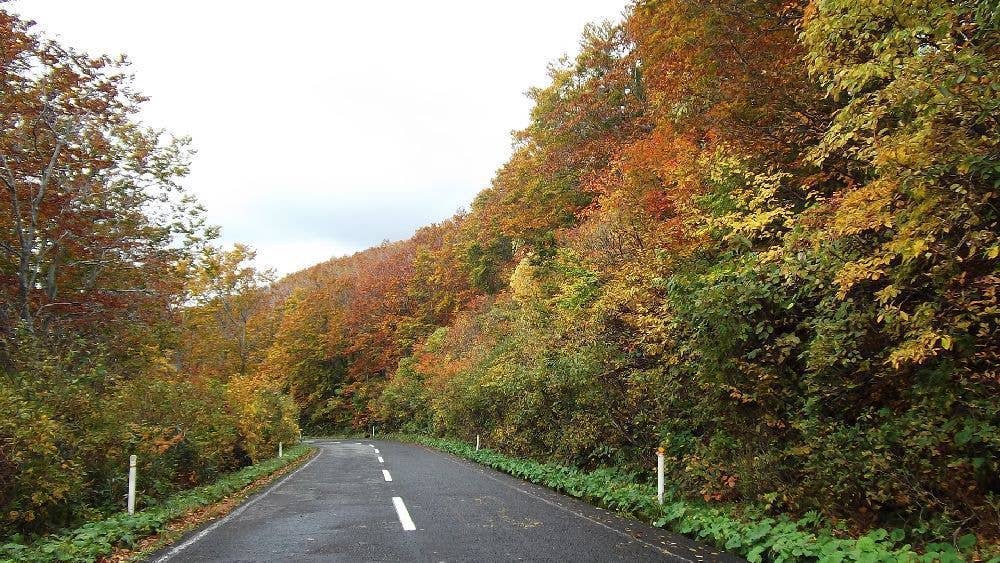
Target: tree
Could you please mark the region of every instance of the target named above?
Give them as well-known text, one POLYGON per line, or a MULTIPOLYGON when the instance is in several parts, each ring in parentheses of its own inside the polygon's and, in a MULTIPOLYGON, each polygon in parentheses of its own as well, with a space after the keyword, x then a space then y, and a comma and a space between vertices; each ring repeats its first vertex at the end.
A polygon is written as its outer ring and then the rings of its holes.
POLYGON ((271 454, 278 442, 290 443, 298 434, 297 409, 278 384, 249 377, 229 377, 250 370, 257 344, 254 323, 271 317, 258 314, 271 278, 249 266, 254 253, 241 245, 227 252, 206 246, 216 230, 205 225, 201 208, 180 184, 191 154, 187 142, 144 127, 135 118, 144 98, 133 90, 125 59, 89 56, 32 33, 30 24, 0 9, 0 380, 0 536, 8 538, 0 548, 0 560, 18 559, 32 538, 120 511, 123 459, 138 452, 145 498, 161 499, 181 489, 213 480, 219 473, 271 454), (180 348, 181 367, 197 372, 182 372, 168 357, 180 348))
POLYGON ((132 89, 125 58, 91 57, 32 34, 30 24, 0 10, 0 185, 5 196, 0 201, 0 271, 4 273, 0 287, 0 333, 9 338, 18 325, 29 331, 53 331, 66 324, 79 328, 126 317, 153 320, 164 315, 181 294, 175 265, 197 243, 213 233, 204 226, 201 209, 177 182, 187 172, 188 142, 139 125, 133 118, 143 98, 132 89))
POLYGON ((182 361, 186 370, 198 373, 207 370, 217 378, 225 380, 232 375, 247 375, 252 365, 259 364, 263 344, 253 332, 253 323, 266 304, 266 288, 275 279, 272 270, 259 271, 252 263, 256 253, 246 245, 237 244, 230 250, 209 247, 205 248, 197 264, 192 265, 189 275, 189 297, 195 304, 185 310, 185 331, 188 335, 182 342, 184 352, 182 361))
POLYGON ((330 403, 343 383, 343 373, 332 369, 336 363, 329 360, 327 336, 330 319, 317 296, 300 288, 294 290, 282 305, 281 320, 261 367, 261 378, 285 388, 300 407, 306 427, 323 429, 332 425, 330 403))

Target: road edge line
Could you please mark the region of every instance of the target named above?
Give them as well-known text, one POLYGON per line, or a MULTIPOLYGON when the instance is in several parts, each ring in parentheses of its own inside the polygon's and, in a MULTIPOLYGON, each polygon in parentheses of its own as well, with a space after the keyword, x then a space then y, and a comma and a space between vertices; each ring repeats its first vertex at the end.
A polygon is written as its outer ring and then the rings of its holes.
MULTIPOLYGON (((656 545, 617 529, 591 517, 514 485, 503 481, 490 473, 494 471, 507 478, 542 488, 546 492, 561 496, 566 496, 559 492, 537 484, 529 482, 512 475, 485 466, 474 461, 458 457, 448 452, 444 452, 423 444, 417 445, 439 455, 450 462, 478 471, 488 478, 504 486, 541 501, 555 508, 600 526, 621 536, 646 546, 661 553, 681 560, 687 563, 695 563, 695 561, 661 546, 656 545)), ((579 499, 566 498, 583 502, 579 499)))
POLYGON ((323 448, 318 448, 317 453, 311 459, 253 498, 245 502, 221 519, 215 522, 203 530, 199 532, 179 545, 175 546, 162 556, 154 560, 154 563, 161 563, 167 561, 209 534, 223 524, 240 514, 248 508, 267 496, 282 485, 288 480, 310 465, 323 454, 323 448))

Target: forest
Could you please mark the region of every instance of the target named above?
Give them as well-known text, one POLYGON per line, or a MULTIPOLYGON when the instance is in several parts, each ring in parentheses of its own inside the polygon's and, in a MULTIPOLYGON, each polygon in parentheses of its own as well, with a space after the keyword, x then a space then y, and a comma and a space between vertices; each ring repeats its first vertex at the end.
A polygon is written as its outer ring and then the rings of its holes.
POLYGON ((641 0, 630 5, 620 21, 588 25, 575 54, 550 63, 549 84, 531 90, 530 124, 512 137, 512 155, 467 210, 401 240, 322 263, 279 279, 254 267, 252 248, 220 246, 203 210, 180 183, 190 161, 188 140, 146 128, 133 117, 144 98, 133 90, 123 60, 84 55, 34 34, 27 23, 1 10, 0 222, 0 369, 0 535, 42 533, 110 510, 121 497, 121 459, 138 448, 162 496, 271 454, 277 442, 305 434, 390 431, 482 441, 508 455, 588 469, 615 468, 649 479, 653 451, 664 447, 672 495, 745 515, 814 515, 850 538, 878 528, 898 529, 913 546, 965 537, 994 545, 1000 536, 1000 16, 995 0, 641 0))

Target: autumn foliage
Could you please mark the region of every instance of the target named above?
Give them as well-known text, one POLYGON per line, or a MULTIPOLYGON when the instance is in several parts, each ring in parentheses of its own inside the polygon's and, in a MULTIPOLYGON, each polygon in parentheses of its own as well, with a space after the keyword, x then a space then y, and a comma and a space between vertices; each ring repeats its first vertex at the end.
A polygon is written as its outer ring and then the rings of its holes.
POLYGON ((851 533, 880 526, 905 528, 915 544, 970 531, 994 539, 1000 532, 998 329, 998 54, 996 9, 988 2, 757 2, 650 0, 633 4, 621 22, 587 27, 577 57, 552 64, 550 85, 529 91, 535 105, 528 128, 515 134, 513 155, 467 212, 401 241, 312 267, 277 282, 268 323, 276 327, 263 370, 295 395, 307 427, 335 429, 381 426, 469 438, 476 434, 503 451, 580 465, 644 467, 656 446, 666 448, 672 485, 688 497, 772 513, 817 513, 851 533))
POLYGON ((178 490, 214 480, 221 473, 273 455, 280 440, 291 444, 298 436, 297 409, 278 384, 249 377, 258 328, 250 318, 264 308, 260 296, 270 278, 247 266, 253 254, 242 246, 226 251, 211 245, 216 229, 206 226, 203 211, 181 184, 190 159, 186 141, 143 126, 134 116, 145 99, 134 91, 126 60, 90 56, 35 34, 30 23, 0 9, 0 377, 0 537, 16 541, 121 510, 129 455, 138 454, 141 479, 139 507, 147 506, 178 490))
MULTIPOLYGON (((662 446, 675 494, 747 515, 807 515, 843 536, 877 528, 898 529, 913 546, 971 534, 993 542, 1000 536, 1000 231, 997 212, 1000 181, 1000 23, 994 1, 817 1, 646 0, 632 3, 621 21, 586 27, 577 56, 552 63, 549 84, 528 92, 535 104, 528 127, 514 134, 512 156, 466 211, 403 240, 325 262, 275 281, 248 266, 249 248, 212 249, 195 214, 178 233, 133 211, 149 173, 158 189, 176 190, 170 178, 149 166, 170 162, 171 175, 183 168, 183 147, 129 124, 130 90, 117 90, 111 61, 97 60, 69 78, 62 63, 51 78, 88 104, 48 101, 17 67, 19 52, 43 49, 18 20, 4 15, 5 85, 18 81, 24 100, 3 94, 4 110, 20 112, 2 136, 8 169, 3 267, 5 343, 72 334, 99 335, 113 364, 60 352, 58 369, 95 374, 87 396, 115 397, 130 385, 150 394, 165 386, 185 400, 205 402, 179 442, 169 414, 137 424, 129 439, 172 451, 219 430, 210 417, 228 421, 213 442, 233 447, 185 459, 186 476, 234 463, 231 451, 260 457, 299 422, 308 432, 353 431, 370 426, 470 439, 477 434, 499 451, 585 467, 614 466, 646 475, 652 451, 662 446), (38 196, 52 153, 63 159, 60 198, 39 207, 40 226, 24 253, 13 207, 38 196), (85 211, 123 220, 60 213, 61 207, 91 195, 88 173, 121 194, 85 211), (106 224, 106 232, 84 234, 73 222, 106 224), (70 115, 83 126, 64 128, 48 116, 70 115), (42 140, 26 151, 29 119, 42 140), (130 258, 97 268, 107 252, 130 258), (142 290, 138 301, 120 299, 125 291, 142 290)), ((31 499, 51 512, 102 473, 61 454, 66 419, 26 384, 0 393, 0 408, 31 421, 31 441, 21 425, 0 426, 0 441, 25 445, 0 463, 56 483, 49 459, 69 464, 82 477, 50 487, 49 498, 31 499)), ((8 343, 8 373, 37 373, 15 355, 8 343)), ((12 502, 9 483, 0 480, 0 503, 12 502)))

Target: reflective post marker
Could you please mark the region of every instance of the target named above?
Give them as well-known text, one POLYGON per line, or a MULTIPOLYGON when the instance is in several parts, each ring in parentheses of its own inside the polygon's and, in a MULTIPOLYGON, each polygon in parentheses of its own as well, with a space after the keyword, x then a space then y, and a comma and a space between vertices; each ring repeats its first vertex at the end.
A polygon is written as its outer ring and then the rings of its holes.
POLYGON ((480 449, 480 437, 477 433, 476 440, 476 451, 479 451, 480 449))
POLYGON ((283 443, 281 442, 279 442, 278 449, 278 458, 283 457, 283 443))
POLYGON ((657 499, 659 504, 663 505, 665 480, 664 479, 664 450, 661 446, 656 452, 657 458, 657 499))
POLYGON ((136 483, 137 473, 137 455, 131 455, 129 459, 128 490, 127 511, 129 515, 134 514, 135 508, 136 483))

